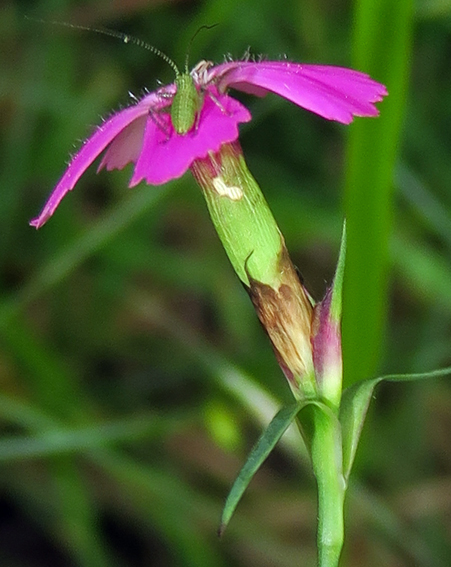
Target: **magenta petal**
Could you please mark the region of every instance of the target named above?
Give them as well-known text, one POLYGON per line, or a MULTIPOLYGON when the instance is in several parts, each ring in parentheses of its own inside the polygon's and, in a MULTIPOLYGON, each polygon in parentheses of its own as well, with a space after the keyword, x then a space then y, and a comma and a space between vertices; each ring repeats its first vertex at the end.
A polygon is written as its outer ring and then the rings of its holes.
MULTIPOLYGON (((163 98, 160 91, 145 96, 137 105, 125 109, 117 113, 96 129, 94 133, 85 141, 80 149, 73 157, 67 169, 45 204, 39 216, 31 221, 29 225, 39 228, 50 218, 67 192, 73 189, 79 178, 105 148, 128 126, 141 116, 148 114, 150 108, 161 108, 171 103, 170 99, 163 98)), ((114 157, 110 156, 106 163, 116 168, 124 159, 124 155, 119 152, 114 157)), ((174 86, 170 85, 165 91, 172 92, 174 86)))
POLYGON ((234 141, 238 138, 238 123, 250 121, 251 117, 250 113, 241 103, 226 95, 220 95, 215 88, 211 87, 206 93, 198 125, 185 135, 178 135, 173 129, 169 114, 162 114, 148 117, 144 137, 143 147, 130 182, 131 187, 143 180, 152 185, 159 185, 179 177, 185 173, 195 159, 205 157, 208 152, 217 152, 222 144, 234 141), (212 93, 216 100, 212 99, 208 93, 212 93))
POLYGON ((265 90, 273 92, 325 118, 347 124, 353 120, 353 116, 378 116, 378 111, 374 103, 380 101, 387 93, 385 86, 373 80, 366 74, 350 69, 339 67, 296 64, 297 63, 281 62, 241 62, 226 63, 212 69, 208 77, 219 79, 218 87, 221 92, 230 87, 262 96, 265 90))
POLYGON ((101 161, 97 170, 98 171, 105 168, 109 171, 116 169, 122 169, 129 163, 136 163, 141 151, 147 116, 147 114, 136 119, 119 133, 110 144, 101 161))
POLYGON ((120 112, 98 127, 92 136, 86 140, 81 148, 73 157, 66 171, 54 190, 51 194, 39 216, 31 221, 29 225, 39 228, 50 218, 61 201, 67 192, 73 189, 77 181, 88 167, 114 138, 132 121, 148 111, 144 107, 135 106, 126 109, 120 112))

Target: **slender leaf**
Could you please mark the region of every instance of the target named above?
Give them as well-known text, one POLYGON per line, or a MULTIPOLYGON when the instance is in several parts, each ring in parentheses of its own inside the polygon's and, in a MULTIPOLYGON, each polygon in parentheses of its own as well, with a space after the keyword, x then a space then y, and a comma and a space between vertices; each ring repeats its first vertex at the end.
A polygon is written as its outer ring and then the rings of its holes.
POLYGON ((430 372, 410 374, 399 374, 387 375, 364 381, 354 385, 344 391, 342 401, 340 413, 340 421, 342 425, 343 447, 343 471, 345 480, 347 481, 351 470, 365 418, 374 389, 381 381, 387 381, 396 382, 418 380, 428 378, 442 377, 451 374, 451 367, 435 370, 430 372))
POLYGON ((272 420, 260 437, 253 448, 233 485, 231 490, 227 498, 222 514, 220 527, 218 531, 220 536, 223 534, 244 492, 255 474, 274 448, 279 440, 305 404, 305 402, 297 402, 281 409, 272 420))

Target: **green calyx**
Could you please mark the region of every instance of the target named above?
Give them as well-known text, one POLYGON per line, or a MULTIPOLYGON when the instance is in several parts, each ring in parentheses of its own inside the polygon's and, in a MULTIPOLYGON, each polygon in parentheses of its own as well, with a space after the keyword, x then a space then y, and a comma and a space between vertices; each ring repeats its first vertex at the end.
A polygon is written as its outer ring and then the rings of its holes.
POLYGON ((262 325, 270 338, 277 359, 297 399, 315 399, 317 392, 313 367, 311 342, 312 304, 289 257, 283 238, 259 187, 247 168, 238 143, 223 145, 219 152, 195 161, 191 169, 203 192, 214 225, 234 269, 246 288, 262 325))
POLYGON ((279 287, 280 279, 278 258, 285 243, 271 212, 256 182, 248 170, 238 144, 224 144, 218 153, 210 155, 206 158, 196 160, 191 169, 203 191, 212 220, 229 258, 238 276, 245 285, 249 288, 249 277, 275 288, 279 287))

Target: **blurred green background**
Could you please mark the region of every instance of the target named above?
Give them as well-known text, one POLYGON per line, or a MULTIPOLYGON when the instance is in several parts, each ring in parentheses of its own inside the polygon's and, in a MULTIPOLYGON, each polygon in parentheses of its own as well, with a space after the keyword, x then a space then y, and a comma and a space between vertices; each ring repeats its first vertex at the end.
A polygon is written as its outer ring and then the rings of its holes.
MULTIPOLYGON (((327 122, 273 96, 260 99, 236 95, 250 107, 254 120, 241 128, 241 142, 249 167, 259 182, 286 238, 288 247, 314 298, 320 299, 333 275, 344 209, 350 226, 349 261, 345 292, 344 337, 346 383, 383 373, 424 371, 451 364, 451 1, 333 0, 250 0, 82 2, 3 0, 0 9, 0 555, 2 567, 238 566, 281 567, 315 565, 316 498, 314 481, 297 434, 288 434, 253 481, 222 541, 215 536, 220 512, 229 487, 262 428, 290 393, 268 342, 211 226, 201 195, 190 174, 165 186, 126 188, 132 170, 95 175, 93 166, 43 229, 37 232, 28 226, 63 171, 69 156, 103 116, 130 103, 128 91, 137 95, 174 79, 168 65, 145 50, 99 35, 28 21, 25 16, 112 28, 135 35, 158 47, 182 65, 190 39, 201 24, 220 24, 198 35, 191 48, 191 65, 204 58, 220 63, 226 53, 239 59, 247 49, 270 58, 355 66, 388 85, 390 97, 380 106, 380 120, 359 120, 349 128, 327 122)), ((451 390, 446 379, 427 382, 380 386, 373 402, 358 452, 347 504, 347 536, 343 564, 350 567, 447 567, 451 552, 451 390)))

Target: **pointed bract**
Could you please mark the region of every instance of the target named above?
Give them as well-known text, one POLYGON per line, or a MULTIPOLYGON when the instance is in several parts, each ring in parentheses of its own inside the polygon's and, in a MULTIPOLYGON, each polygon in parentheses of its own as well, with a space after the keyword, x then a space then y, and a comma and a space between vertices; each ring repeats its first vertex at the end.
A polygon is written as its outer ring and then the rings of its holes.
POLYGON ((342 361, 341 338, 340 321, 335 320, 331 312, 332 289, 329 287, 323 300, 314 307, 311 339, 313 363, 318 392, 322 398, 326 399, 337 408, 339 407, 342 387, 342 361))

